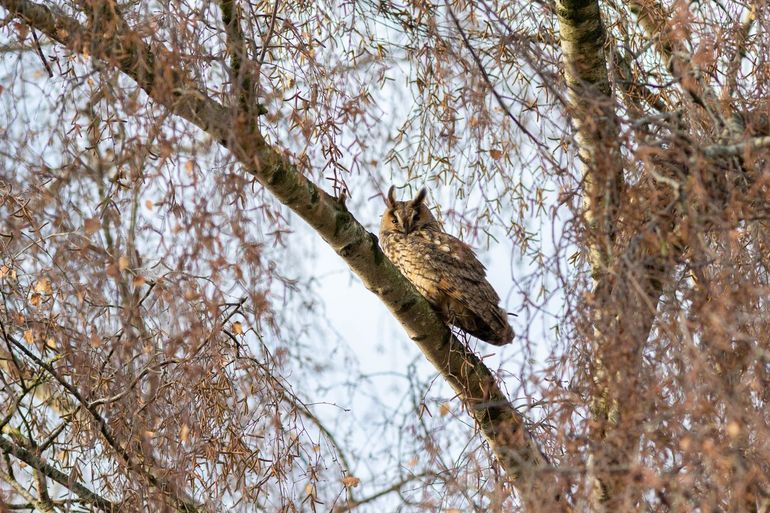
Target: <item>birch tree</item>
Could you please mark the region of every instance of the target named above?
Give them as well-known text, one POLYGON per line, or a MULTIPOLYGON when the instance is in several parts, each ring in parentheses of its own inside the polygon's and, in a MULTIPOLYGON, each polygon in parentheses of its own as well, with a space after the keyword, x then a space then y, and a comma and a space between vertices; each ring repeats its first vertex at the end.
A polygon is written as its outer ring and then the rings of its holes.
MULTIPOLYGON (((494 1, 433 3, 214 1, 0 0, 2 20, 0 183, 0 293, 1 511, 382 511, 767 511, 770 506, 768 283, 767 186, 768 147, 766 3, 562 0, 520 4, 494 1), (480 249, 511 248, 515 279, 508 296, 518 318, 515 344, 496 369, 486 347, 450 330, 381 252, 375 235, 380 198, 392 182, 407 190, 428 185, 443 224, 480 249), (298 229, 330 248, 397 321, 431 375, 393 369, 409 382, 410 402, 400 429, 394 413, 383 422, 398 439, 384 441, 394 466, 364 454, 317 409, 324 389, 372 338, 376 327, 363 324, 350 352, 326 340, 322 296, 312 264, 297 274, 312 244, 290 233, 298 229)), ((383 438, 376 424, 365 423, 360 437, 383 438)), ((368 377, 352 376, 347 388, 364 390, 368 377)))

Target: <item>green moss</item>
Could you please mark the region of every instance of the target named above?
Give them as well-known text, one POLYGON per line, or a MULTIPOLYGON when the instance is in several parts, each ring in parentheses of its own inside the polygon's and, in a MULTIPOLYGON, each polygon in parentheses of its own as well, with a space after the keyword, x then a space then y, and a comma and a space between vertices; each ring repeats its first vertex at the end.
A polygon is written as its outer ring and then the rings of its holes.
POLYGON ((347 227, 351 222, 351 218, 350 214, 346 211, 337 211, 335 218, 335 224, 334 235, 335 237, 347 227))
POLYGON ((271 186, 275 186, 285 180, 288 174, 286 169, 283 165, 279 165, 271 172, 267 182, 271 186))
POLYGON ((563 19, 569 20, 577 24, 582 23, 590 19, 586 12, 586 8, 593 4, 597 5, 589 10, 594 11, 595 9, 598 13, 598 3, 594 0, 562 0, 556 4, 556 9, 557 16, 563 19))
POLYGON ((306 206, 307 210, 314 210, 317 206, 320 200, 320 195, 317 187, 313 183, 306 179, 306 184, 308 191, 309 196, 309 200, 306 206))
POLYGON ((401 304, 397 310, 397 314, 400 315, 404 314, 416 305, 417 301, 413 299, 411 299, 401 304))
POLYGON ((603 26, 600 21, 590 30, 581 31, 578 36, 576 42, 586 48, 593 46, 599 51, 601 44, 604 41, 605 37, 603 26))
POLYGON ((347 258, 351 255, 356 244, 355 241, 344 246, 336 252, 343 258, 347 258))

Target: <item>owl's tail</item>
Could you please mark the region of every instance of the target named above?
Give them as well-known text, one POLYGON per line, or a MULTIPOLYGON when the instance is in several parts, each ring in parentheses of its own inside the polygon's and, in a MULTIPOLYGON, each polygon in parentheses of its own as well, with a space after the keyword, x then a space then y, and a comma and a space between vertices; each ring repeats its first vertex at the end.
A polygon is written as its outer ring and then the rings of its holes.
POLYGON ((513 329, 504 317, 500 325, 494 332, 494 336, 486 339, 487 342, 496 345, 503 345, 511 343, 513 341, 515 334, 513 329))
POLYGON ((500 346, 508 344, 512 342, 515 334, 513 329, 508 322, 506 313, 501 309, 495 306, 491 306, 487 315, 482 316, 485 322, 480 322, 475 331, 470 333, 480 339, 491 344, 500 346))

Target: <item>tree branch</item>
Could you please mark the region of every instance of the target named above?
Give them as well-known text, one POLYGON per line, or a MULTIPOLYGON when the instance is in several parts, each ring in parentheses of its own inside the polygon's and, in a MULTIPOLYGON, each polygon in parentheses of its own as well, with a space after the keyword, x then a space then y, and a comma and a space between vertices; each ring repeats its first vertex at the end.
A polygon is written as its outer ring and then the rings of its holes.
POLYGON ((263 114, 267 111, 263 106, 258 104, 255 94, 255 88, 258 83, 259 77, 252 67, 244 66, 248 59, 247 48, 242 30, 240 13, 235 0, 220 0, 219 3, 226 34, 226 48, 231 57, 231 68, 230 73, 233 90, 238 98, 238 109, 245 114, 250 116, 263 114))
POLYGON ((32 26, 76 52, 89 51, 93 58, 113 66, 133 79, 153 100, 212 135, 229 149, 255 179, 304 220, 340 255, 366 286, 380 298, 429 360, 462 399, 495 453, 499 462, 517 488, 524 504, 533 510, 568 511, 564 491, 525 425, 524 419, 513 407, 497 383, 494 375, 465 345, 455 338, 426 301, 382 253, 373 234, 369 233, 340 202, 323 191, 296 169, 281 151, 267 144, 259 131, 257 117, 245 118, 240 112, 235 124, 227 109, 212 99, 180 68, 173 55, 161 45, 151 47, 126 26, 106 37, 102 34, 92 34, 72 18, 54 14, 45 7, 27 0, 0 0, 0 4, 32 26))
POLYGON ((432 473, 422 473, 406 477, 387 487, 366 497, 354 501, 350 501, 346 504, 338 506, 334 511, 334 513, 343 513, 348 512, 368 503, 373 502, 382 497, 391 493, 398 492, 406 485, 415 480, 436 475, 432 473))
POLYGON ((637 82, 631 69, 631 64, 625 52, 619 51, 617 54, 617 68, 620 80, 619 84, 626 96, 630 98, 639 109, 642 110, 641 103, 642 101, 660 113, 669 113, 671 110, 662 97, 660 93, 653 92, 650 88, 643 84, 637 82))
POLYGON ((86 502, 95 506, 107 512, 116 513, 120 511, 120 506, 102 497, 79 483, 74 481, 67 475, 45 462, 42 458, 15 444, 0 434, 0 450, 15 457, 36 469, 66 488, 71 490, 86 502))
POLYGON ((447 0, 445 0, 445 5, 452 20, 457 30, 461 36, 463 44, 470 53, 476 66, 484 79, 485 82, 491 91, 498 105, 503 111, 529 139, 533 144, 545 149, 545 145, 536 138, 513 114, 510 109, 505 103, 502 97, 493 84, 489 75, 476 51, 471 44, 468 37, 447 0))
POLYGON ((99 427, 100 432, 107 443, 118 455, 130 469, 137 472, 146 478, 151 485, 162 493, 169 495, 178 510, 187 513, 195 513, 206 510, 188 498, 184 497, 173 485, 164 479, 157 476, 150 471, 139 461, 128 452, 115 438, 110 431, 106 421, 101 415, 93 403, 89 403, 75 387, 67 381, 50 365, 35 355, 9 334, 5 333, 5 329, 3 328, 5 338, 28 358, 51 375, 63 388, 69 392, 91 416, 99 427))
POLYGON ((35 508, 44 513, 54 513, 53 506, 48 502, 38 499, 22 486, 18 481, 8 474, 0 470, 0 478, 7 483, 23 498, 29 503, 30 509, 35 508))
POLYGON ((770 147, 770 136, 763 136, 749 139, 738 143, 719 145, 711 145, 706 147, 701 150, 703 155, 709 158, 711 158, 740 155, 746 151, 762 149, 770 147))
POLYGON ((725 107, 729 106, 737 87, 737 78, 740 71, 741 65, 746 55, 746 45, 753 25, 756 20, 756 5, 751 5, 745 13, 735 39, 735 50, 729 65, 726 75, 726 85, 723 91, 722 100, 726 103, 725 107))
POLYGON ((673 39, 667 25, 668 14, 665 8, 655 0, 626 0, 628 7, 636 16, 639 24, 651 40, 655 41, 655 46, 662 60, 672 75, 679 83, 684 91, 689 95, 693 102, 703 108, 717 127, 724 128, 732 128, 731 124, 727 123, 721 111, 717 96, 713 90, 704 81, 699 67, 693 64, 692 60, 685 50, 681 42, 673 39))
POLYGON ((634 392, 642 351, 655 318, 660 291, 670 265, 658 247, 646 240, 660 240, 647 234, 667 234, 671 229, 671 209, 650 209, 656 215, 630 243, 625 249, 616 247, 618 215, 623 191, 623 164, 620 154, 618 125, 604 55, 605 33, 597 0, 557 0, 556 8, 572 117, 585 180, 584 213, 590 239, 587 243, 594 285, 586 337, 593 342, 593 370, 596 383, 591 405, 595 421, 589 431, 594 443, 590 458, 593 477, 593 507, 598 511, 629 510, 619 507, 626 499, 627 473, 612 473, 611 468, 630 468, 638 446, 639 426, 620 425, 620 420, 633 423, 634 392), (660 210, 669 215, 657 215, 660 210))

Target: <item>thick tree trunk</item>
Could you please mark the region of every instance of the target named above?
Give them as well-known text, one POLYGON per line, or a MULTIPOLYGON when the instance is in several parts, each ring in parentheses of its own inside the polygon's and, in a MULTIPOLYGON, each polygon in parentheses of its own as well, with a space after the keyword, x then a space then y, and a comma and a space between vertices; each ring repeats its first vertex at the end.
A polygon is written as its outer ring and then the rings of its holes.
POLYGON ((606 39, 598 2, 594 0, 559 0, 556 4, 565 74, 579 158, 583 167, 585 189, 584 200, 585 232, 594 285, 589 332, 584 334, 593 340, 593 360, 595 387, 592 402, 594 421, 591 432, 594 448, 590 457, 590 466, 593 476, 593 509, 597 511, 629 510, 637 502, 627 489, 629 475, 637 454, 641 421, 634 409, 637 379, 643 348, 655 318, 662 278, 666 267, 643 242, 647 234, 640 234, 624 249, 617 246, 618 220, 623 190, 623 164, 620 154, 618 126, 604 55, 606 39))
POLYGON ((578 155, 582 165, 585 182, 584 213, 591 240, 588 241, 594 282, 609 285, 606 276, 613 250, 613 243, 617 228, 617 213, 623 186, 623 166, 620 156, 616 115, 607 73, 607 67, 604 55, 605 35, 597 0, 561 0, 556 5, 570 111, 575 131, 578 155))

